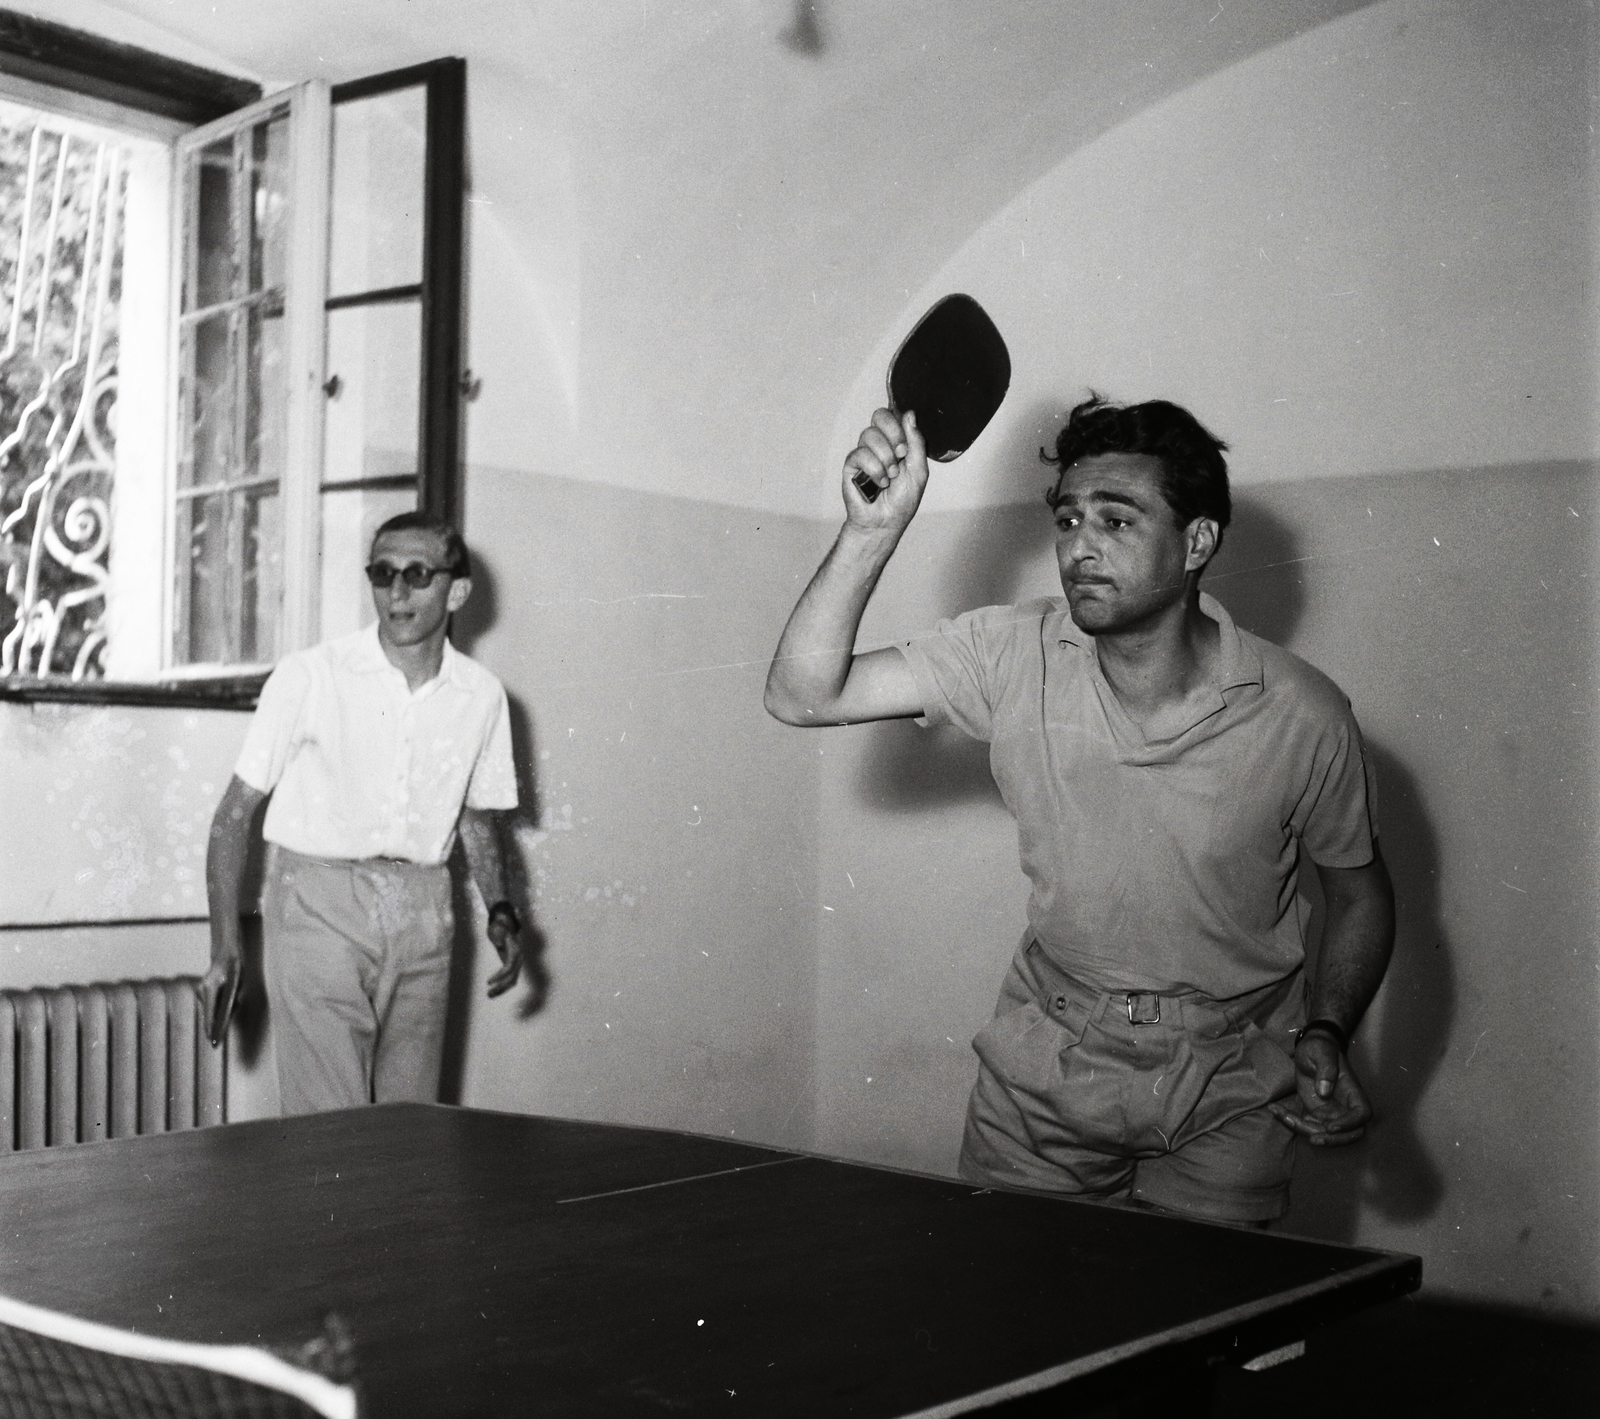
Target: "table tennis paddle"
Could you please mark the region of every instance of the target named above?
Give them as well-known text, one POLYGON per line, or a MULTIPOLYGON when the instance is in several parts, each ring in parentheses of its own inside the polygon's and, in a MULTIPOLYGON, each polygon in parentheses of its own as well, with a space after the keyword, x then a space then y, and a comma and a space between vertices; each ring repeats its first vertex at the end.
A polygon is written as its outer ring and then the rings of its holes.
MULTIPOLYGON (((956 458, 976 440, 1004 400, 1011 373, 1010 355, 1000 332, 978 302, 966 294, 951 294, 936 302, 907 336, 891 361, 886 381, 890 406, 898 416, 914 410, 929 460, 944 462, 956 458)), ((852 479, 866 501, 874 501, 882 489, 867 475, 859 470, 852 479)))

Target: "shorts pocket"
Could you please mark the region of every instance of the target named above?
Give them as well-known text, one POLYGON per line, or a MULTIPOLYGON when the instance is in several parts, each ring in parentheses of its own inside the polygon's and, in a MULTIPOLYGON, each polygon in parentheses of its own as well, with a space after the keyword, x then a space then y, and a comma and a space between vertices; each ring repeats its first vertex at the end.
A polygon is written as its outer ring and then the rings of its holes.
POLYGON ((1279 1099, 1294 1093, 1296 1089, 1296 1071, 1293 1058, 1279 1044, 1257 1025, 1246 1021, 1240 1032, 1244 1046, 1245 1059, 1270 1099, 1279 1099))
POLYGON ((1204 1089, 1182 1135, 1184 1139, 1219 1128, 1242 1116, 1263 1109, 1270 1102, 1292 1096, 1297 1088, 1294 1061, 1266 1032, 1252 1022, 1243 1021, 1233 1030, 1196 1048, 1196 1058, 1205 1077, 1204 1089))
POLYGON ((997 1014, 973 1039, 973 1047, 982 1062, 1004 1083, 1031 1091, 1047 1088, 1060 1077, 1060 1055, 1080 1043, 1089 1018, 1086 1007, 1066 995, 1051 998, 1049 1012, 1034 1000, 997 1014))

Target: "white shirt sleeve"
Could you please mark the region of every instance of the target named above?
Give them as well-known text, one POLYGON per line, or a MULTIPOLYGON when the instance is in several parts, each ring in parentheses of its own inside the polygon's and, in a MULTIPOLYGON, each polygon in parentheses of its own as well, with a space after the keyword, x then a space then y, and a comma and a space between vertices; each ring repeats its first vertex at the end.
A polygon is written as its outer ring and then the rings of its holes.
POLYGON ((311 684, 310 675, 302 659, 296 655, 279 663, 263 686, 234 771, 236 776, 257 792, 270 792, 280 780, 292 754, 298 726, 311 684))
POLYGON ((515 809, 519 801, 513 757, 508 705, 503 687, 497 687, 497 702, 494 716, 471 776, 465 799, 465 807, 478 810, 515 809))

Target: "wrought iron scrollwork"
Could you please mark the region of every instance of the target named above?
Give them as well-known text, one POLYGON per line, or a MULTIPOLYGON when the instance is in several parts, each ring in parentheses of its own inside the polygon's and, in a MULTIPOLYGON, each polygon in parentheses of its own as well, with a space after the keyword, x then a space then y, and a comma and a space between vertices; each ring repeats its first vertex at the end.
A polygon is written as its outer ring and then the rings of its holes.
POLYGON ((0 601, 0 675, 94 679, 102 675, 114 474, 120 272, 119 222, 125 169, 118 148, 57 132, 43 119, 27 130, 0 125, 0 309, 10 308, 9 329, 0 357, 0 549, 6 601, 0 601))

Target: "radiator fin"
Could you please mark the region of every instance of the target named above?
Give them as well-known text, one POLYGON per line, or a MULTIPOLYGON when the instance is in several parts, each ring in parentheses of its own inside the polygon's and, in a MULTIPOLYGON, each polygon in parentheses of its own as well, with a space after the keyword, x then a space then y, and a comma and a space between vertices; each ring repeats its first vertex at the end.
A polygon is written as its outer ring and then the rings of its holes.
POLYGON ((225 1044, 215 1050, 206 1041, 194 976, 177 978, 0 992, 0 1152, 188 1129, 222 1123, 225 1118, 225 1044))

